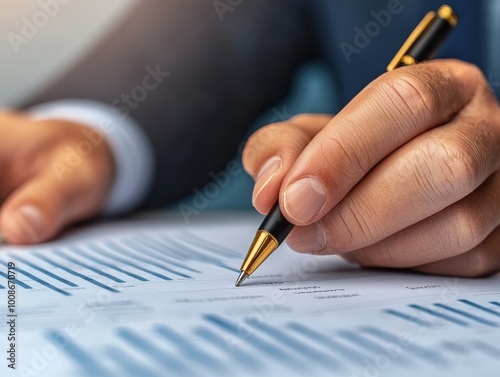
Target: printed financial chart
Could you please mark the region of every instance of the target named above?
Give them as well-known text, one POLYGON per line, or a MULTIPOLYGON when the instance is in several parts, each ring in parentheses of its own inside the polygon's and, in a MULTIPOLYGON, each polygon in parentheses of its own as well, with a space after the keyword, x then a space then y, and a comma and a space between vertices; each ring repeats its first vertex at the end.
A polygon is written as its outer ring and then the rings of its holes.
POLYGON ((10 361, 3 359, 1 376, 143 376, 273 376, 278 375, 307 376, 413 376, 451 374, 455 376, 496 376, 500 367, 500 276, 478 280, 432 277, 402 272, 362 270, 335 257, 315 257, 296 254, 284 247, 273 254, 259 270, 239 288, 233 287, 241 262, 260 219, 250 217, 232 221, 201 221, 190 225, 162 220, 122 224, 103 224, 82 230, 52 243, 32 248, 0 247, 1 340, 8 347, 7 337, 12 331, 8 321, 15 318, 15 370, 8 367, 10 361), (8 305, 9 289, 15 282, 15 305, 8 305))

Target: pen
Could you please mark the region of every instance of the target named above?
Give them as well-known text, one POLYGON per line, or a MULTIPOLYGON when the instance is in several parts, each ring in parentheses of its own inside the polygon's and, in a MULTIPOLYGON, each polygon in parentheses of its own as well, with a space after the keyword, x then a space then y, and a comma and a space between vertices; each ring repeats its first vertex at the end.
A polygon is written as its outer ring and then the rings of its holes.
MULTIPOLYGON (((426 14, 404 43, 387 67, 387 71, 391 71, 399 67, 413 65, 433 57, 439 47, 458 22, 458 17, 451 7, 447 5, 442 5, 437 12, 432 11, 426 14)), ((240 269, 240 273, 234 286, 239 286, 248 277, 263 263, 268 256, 274 252, 285 239, 293 228, 294 224, 290 223, 281 212, 278 200, 258 229, 253 241, 240 269)))

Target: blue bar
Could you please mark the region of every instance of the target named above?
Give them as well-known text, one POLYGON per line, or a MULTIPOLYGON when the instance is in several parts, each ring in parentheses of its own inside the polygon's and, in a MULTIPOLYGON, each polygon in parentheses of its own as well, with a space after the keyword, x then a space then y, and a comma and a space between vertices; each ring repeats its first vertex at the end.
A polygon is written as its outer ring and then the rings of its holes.
MULTIPOLYGON (((43 280, 32 274, 17 266, 16 267, 16 272, 22 274, 26 276, 30 279, 37 282, 42 285, 56 292, 65 296, 71 296, 71 293, 65 291, 43 280)), ((4 262, 2 263, 6 266, 8 265, 4 262)))
POLYGON ((287 325, 290 329, 312 340, 322 344, 326 346, 326 347, 335 351, 346 358, 349 359, 355 363, 355 365, 361 365, 364 359, 366 359, 366 355, 355 350, 349 347, 337 342, 331 338, 324 335, 312 329, 296 322, 292 322, 287 325))
POLYGON ((172 269, 164 265, 165 264, 158 263, 159 258, 155 257, 151 258, 149 257, 145 257, 141 254, 129 247, 126 248, 113 241, 107 241, 105 243, 107 247, 113 250, 119 251, 123 255, 125 255, 132 259, 135 259, 143 263, 151 265, 164 270, 168 272, 184 278, 188 278, 190 279, 193 277, 190 276, 172 269))
POLYGON ((200 259, 193 258, 193 255, 189 253, 184 252, 184 253, 172 247, 173 246, 169 243, 167 244, 161 244, 162 249, 166 252, 168 252, 168 255, 171 255, 179 260, 184 261, 194 260, 198 260, 200 259))
POLYGON ((418 318, 392 309, 384 309, 383 312, 400 318, 414 323, 420 326, 424 327, 428 327, 431 325, 426 321, 422 320, 418 318))
POLYGON ((219 316, 210 314, 204 316, 205 319, 215 325, 227 332, 233 335, 241 341, 250 345, 267 356, 272 357, 283 363, 283 364, 292 368, 304 368, 304 365, 299 364, 294 356, 289 354, 281 349, 249 332, 246 328, 243 337, 238 326, 238 325, 224 319, 219 316))
POLYGON ((190 232, 186 232, 181 236, 183 241, 191 245, 196 246, 205 250, 212 251, 218 255, 223 256, 229 258, 237 258, 241 257, 241 254, 225 247, 221 245, 216 244, 211 241, 202 238, 197 235, 190 232))
POLYGON ((230 348, 225 340, 217 334, 209 329, 202 327, 196 327, 195 330, 195 334, 209 342, 224 352, 228 353, 234 360, 240 364, 247 370, 261 370, 262 366, 261 361, 255 358, 251 354, 241 351, 238 347, 234 347, 230 348))
POLYGON ((175 372, 177 377, 180 373, 187 376, 194 376, 193 372, 184 364, 178 361, 177 357, 169 355, 162 350, 158 348, 152 343, 145 338, 126 328, 117 328, 117 334, 129 344, 143 353, 171 372, 175 372))
MULTIPOLYGON (((411 342, 405 346, 400 345, 401 348, 406 350, 411 353, 425 360, 426 361, 430 361, 438 365, 446 365, 447 363, 446 359, 437 351, 433 350, 428 350, 411 342)), ((362 331, 394 344, 399 344, 399 339, 395 336, 387 332, 377 328, 370 326, 362 327, 362 331)))
MULTIPOLYGON (((194 260, 201 261, 211 264, 215 265, 222 268, 238 273, 241 271, 229 266, 224 263, 218 259, 204 254, 199 251, 192 249, 188 250, 189 257, 194 260)), ((173 239, 170 243, 171 247, 176 247, 182 249, 187 248, 173 239)))
POLYGON ((78 287, 77 284, 76 284, 61 277, 43 268, 42 268, 35 264, 16 255, 15 258, 17 260, 40 272, 41 272, 54 279, 59 281, 64 284, 71 287, 78 287))
POLYGON ((489 356, 494 358, 497 362, 500 358, 500 349, 497 348, 493 346, 482 341, 476 341, 472 343, 476 349, 489 356))
POLYGON ((322 364, 330 370, 336 367, 339 368, 339 361, 332 357, 322 352, 312 349, 307 345, 276 328, 263 323, 247 319, 246 322, 248 324, 253 328, 258 330, 272 337, 298 353, 299 355, 304 356, 314 361, 322 364))
POLYGON ((157 258, 168 264, 196 273, 201 273, 199 269, 192 268, 182 263, 177 262, 170 256, 166 255, 160 251, 150 244, 148 244, 145 242, 141 242, 140 237, 139 240, 130 238, 123 241, 132 245, 133 247, 150 256, 150 257, 157 258))
POLYGON ((5 279, 10 280, 14 282, 19 286, 26 289, 32 289, 32 287, 27 284, 20 281, 17 278, 13 279, 8 279, 8 275, 0 271, 0 276, 4 277, 5 279))
POLYGON ((89 270, 95 273, 111 280, 114 282, 119 283, 125 283, 125 281, 121 279, 107 273, 99 269, 89 265, 74 258, 65 254, 64 252, 58 249, 55 249, 54 253, 59 256, 59 257, 67 260, 72 263, 89 270))
POLYGON ((496 306, 500 307, 500 302, 492 301, 490 303, 496 306))
POLYGON ((456 309, 447 305, 446 305, 439 303, 435 303, 434 306, 447 310, 456 314, 461 315, 467 318, 475 321, 482 324, 492 327, 498 327, 498 324, 492 321, 490 321, 475 315, 462 310, 456 309))
POLYGON ((93 356, 82 348, 78 346, 72 341, 70 337, 63 333, 55 330, 51 330, 47 332, 47 336, 56 346, 59 350, 63 350, 88 376, 111 377, 108 371, 98 362, 98 358, 93 356))
POLYGON ((160 336, 168 341, 178 348, 183 355, 188 359, 210 369, 219 374, 227 372, 229 365, 227 367, 220 361, 205 352, 194 343, 189 341, 183 336, 180 335, 163 325, 157 325, 154 329, 160 336))
POLYGON ((68 273, 78 277, 86 281, 99 287, 114 293, 119 293, 119 291, 113 288, 103 284, 85 275, 81 274, 66 267, 58 263, 53 261, 45 256, 46 255, 41 255, 37 253, 38 254, 32 254, 34 255, 38 258, 47 263, 68 273))
POLYGON ((163 376, 142 365, 137 362, 132 360, 131 356, 126 354, 116 347, 109 346, 105 348, 104 353, 110 357, 119 367, 121 371, 120 376, 137 377, 163 377, 163 376))
MULTIPOLYGON (((162 269, 167 270, 157 263, 155 261, 145 260, 142 258, 132 255, 130 251, 111 241, 104 243, 112 253, 120 255, 119 261, 120 260, 124 263, 126 263, 127 259, 120 257, 122 256, 128 257, 128 258, 133 260, 137 260, 142 263, 151 265, 158 268, 162 269)), ((162 279, 169 281, 173 279, 162 274, 155 272, 151 270, 147 270, 143 267, 139 267, 139 265, 134 265, 138 268, 144 271, 146 271, 155 276, 162 279)), ((112 258, 116 259, 119 257, 114 256, 112 258)), ((169 272, 173 272, 170 269, 169 272)))
POLYGON ((96 263, 102 264, 103 265, 108 268, 113 269, 121 273, 143 282, 149 281, 149 280, 141 276, 135 274, 126 270, 121 269, 121 268, 116 266, 101 259, 95 257, 86 252, 80 248, 76 246, 71 246, 70 249, 80 255, 96 263))
MULTIPOLYGON (((385 354, 387 353, 387 349, 382 346, 381 345, 352 331, 342 330, 337 333, 344 338, 365 349, 376 354, 380 353, 385 354)), ((412 364, 408 358, 402 355, 392 360, 396 364, 408 366, 412 364)))
POLYGON ((6 289, 6 287, 4 287, 4 286, 0 284, 0 289, 6 289))
POLYGON ((113 250, 119 251, 123 254, 125 254, 129 257, 137 260, 143 263, 151 265, 164 270, 172 274, 174 274, 180 277, 185 278, 191 279, 192 277, 190 276, 172 269, 158 262, 157 260, 146 258, 142 256, 138 255, 130 250, 124 248, 115 242, 113 241, 107 241, 105 243, 107 247, 113 250))
POLYGON ((186 247, 176 242, 176 247, 172 247, 173 242, 169 239, 165 240, 166 244, 163 244, 159 241, 143 235, 144 240, 141 239, 144 244, 149 243, 149 247, 153 248, 152 243, 157 247, 160 247, 163 251, 167 251, 171 255, 179 260, 185 261, 188 260, 193 260, 199 262, 201 261, 207 263, 214 264, 223 268, 228 269, 234 272, 239 272, 219 261, 214 259, 203 254, 196 250, 188 249, 187 252, 181 253, 177 248, 184 250, 186 249, 186 247))
POLYGON ((163 244, 162 242, 152 238, 145 235, 141 235, 143 236, 137 237, 139 241, 152 249, 157 252, 163 254, 167 251, 170 255, 174 255, 171 257, 183 261, 193 259, 186 253, 183 254, 176 250, 169 247, 169 244, 163 244))
POLYGON ((500 317, 500 312, 497 312, 497 311, 478 304, 473 301, 468 300, 464 299, 460 299, 457 301, 463 302, 463 303, 473 307, 489 314, 493 314, 495 316, 500 317))
POLYGON ((446 350, 454 353, 460 355, 468 355, 470 354, 470 350, 468 348, 461 344, 455 342, 447 341, 443 341, 445 342, 441 342, 442 347, 446 350))
POLYGON ((498 312, 494 310, 484 306, 478 304, 469 300, 465 299, 460 299, 457 301, 459 301, 475 308, 483 311, 490 314, 500 317, 500 312, 498 312))
POLYGON ((112 260, 115 264, 117 261, 141 271, 142 271, 166 281, 171 281, 172 279, 164 275, 148 269, 129 261, 125 258, 120 257, 117 253, 110 255, 110 253, 103 249, 99 246, 94 244, 88 244, 87 246, 91 251, 100 253, 100 255, 112 260))
POLYGON ((463 327, 468 327, 469 325, 468 323, 450 316, 444 314, 415 304, 410 304, 409 307, 417 310, 431 315, 435 317, 443 319, 447 321, 463 327))

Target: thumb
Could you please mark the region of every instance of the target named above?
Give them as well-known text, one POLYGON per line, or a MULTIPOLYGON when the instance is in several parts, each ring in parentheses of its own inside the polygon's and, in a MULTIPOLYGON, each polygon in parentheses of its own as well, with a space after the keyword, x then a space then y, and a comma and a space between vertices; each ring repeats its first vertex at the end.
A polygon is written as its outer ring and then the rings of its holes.
POLYGON ((25 182, 12 192, 3 205, 0 214, 0 228, 4 237, 9 243, 18 244, 30 244, 46 241, 54 237, 66 226, 75 221, 83 219, 97 213, 103 196, 95 187, 95 183, 79 174, 72 177, 67 177, 63 180, 50 169, 45 169, 25 182))

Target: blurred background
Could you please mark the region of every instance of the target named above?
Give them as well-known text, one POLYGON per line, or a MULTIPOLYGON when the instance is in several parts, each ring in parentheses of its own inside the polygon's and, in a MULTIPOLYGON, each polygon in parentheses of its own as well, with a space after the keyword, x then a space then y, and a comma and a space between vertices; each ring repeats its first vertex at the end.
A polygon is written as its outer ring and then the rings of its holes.
MULTIPOLYGON (((65 72, 125 18, 142 0, 87 0, 83 1, 57 0, 24 1, 14 0, 0 0, 0 107, 16 107, 21 105, 31 97, 40 92, 65 72)), ((318 112, 331 113, 336 110, 336 97, 332 79, 326 68, 318 61, 306 65, 297 72, 291 92, 286 100, 261 116, 254 125, 254 129, 269 123, 286 119, 295 114, 303 112, 318 112)), ((230 184, 222 190, 221 194, 211 199, 209 204, 202 210, 221 209, 251 209, 251 195, 254 181, 243 171, 231 180, 230 184)), ((174 203, 170 208, 177 208, 180 203, 174 203)), ((239 162, 241 156, 237 155, 233 159, 239 162)), ((188 197, 185 202, 190 203, 192 199, 188 197)))
POLYGON ((107 33, 137 5, 140 0, 96 0, 74 1, 67 0, 41 1, 0 0, 0 106, 16 106, 47 85, 82 56, 107 33), (27 34, 32 38, 23 38, 27 34))
MULTIPOLYGON (((43 90, 72 67, 121 22, 144 0, 34 0, 30 1, 8 0, 0 0, 0 107, 18 107, 43 90)), ((264 114, 255 122, 254 129, 269 123, 286 119, 295 114, 303 112, 312 112, 335 113, 338 109, 334 81, 326 67, 319 62, 311 62, 298 70, 290 92, 286 99, 264 114)), ((241 173, 216 197, 211 199, 206 209, 251 209, 252 180, 245 173, 241 173)), ((484 0, 490 35, 500 35, 500 23, 497 18, 500 13, 500 0, 484 0)), ((485 72, 493 88, 500 91, 500 65, 492 64, 485 72)), ((500 50, 497 38, 491 38, 486 61, 497 63, 500 59, 500 50)), ((233 160, 240 161, 240 156, 236 155, 233 160)))

